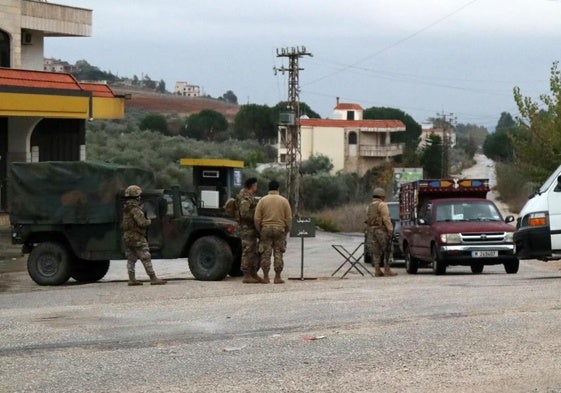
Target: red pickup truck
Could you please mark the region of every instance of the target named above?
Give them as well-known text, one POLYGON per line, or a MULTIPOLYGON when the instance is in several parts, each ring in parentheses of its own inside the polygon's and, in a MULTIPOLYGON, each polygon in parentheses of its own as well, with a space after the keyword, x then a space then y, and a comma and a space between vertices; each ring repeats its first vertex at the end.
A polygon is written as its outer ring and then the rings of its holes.
POLYGON ((508 216, 504 219, 494 203, 486 199, 486 195, 489 190, 488 179, 431 179, 402 184, 400 190, 400 217, 401 227, 399 239, 400 246, 404 253, 407 273, 414 274, 422 267, 432 267, 434 273, 438 275, 445 274, 447 267, 453 265, 470 266, 473 273, 481 273, 486 265, 503 264, 506 272, 511 274, 518 272, 519 264, 513 241, 514 226, 508 224, 514 221, 514 216, 508 216))

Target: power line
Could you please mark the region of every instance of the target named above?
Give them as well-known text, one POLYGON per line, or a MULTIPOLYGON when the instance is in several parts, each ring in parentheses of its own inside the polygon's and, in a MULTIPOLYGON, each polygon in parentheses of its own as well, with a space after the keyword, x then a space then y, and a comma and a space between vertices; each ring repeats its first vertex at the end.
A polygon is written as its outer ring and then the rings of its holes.
POLYGON ((420 29, 405 37, 385 47, 370 55, 359 60, 352 64, 342 68, 336 71, 313 80, 304 85, 309 85, 320 81, 328 78, 364 62, 365 61, 377 56, 409 40, 447 19, 466 8, 479 0, 471 0, 460 7, 456 9, 450 13, 436 20, 420 29))

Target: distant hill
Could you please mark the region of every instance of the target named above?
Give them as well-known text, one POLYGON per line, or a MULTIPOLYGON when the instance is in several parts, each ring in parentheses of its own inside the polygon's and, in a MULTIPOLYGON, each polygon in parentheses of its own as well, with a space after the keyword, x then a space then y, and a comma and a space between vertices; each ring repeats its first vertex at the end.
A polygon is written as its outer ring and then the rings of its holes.
POLYGON ((228 121, 232 122, 239 110, 239 106, 217 99, 202 97, 189 97, 171 94, 165 94, 145 91, 128 88, 112 86, 112 90, 117 94, 131 94, 131 99, 125 101, 125 107, 147 111, 166 114, 173 113, 183 116, 187 116, 199 112, 204 109, 212 109, 224 115, 228 121))

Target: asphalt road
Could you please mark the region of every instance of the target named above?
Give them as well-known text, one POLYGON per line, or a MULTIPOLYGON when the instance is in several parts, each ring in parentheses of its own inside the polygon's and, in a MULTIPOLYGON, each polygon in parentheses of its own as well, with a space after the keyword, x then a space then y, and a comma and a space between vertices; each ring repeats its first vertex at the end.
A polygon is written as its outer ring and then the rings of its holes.
MULTIPOLYGON (((244 285, 239 278, 215 282, 194 281, 184 260, 154 262, 157 273, 172 280, 165 286, 127 287, 125 261, 114 261, 106 278, 99 283, 83 285, 72 283, 59 287, 38 287, 22 272, 4 273, 0 282, 0 392, 447 392, 561 392, 561 273, 555 263, 522 262, 519 274, 506 275, 502 266, 486 267, 483 274, 475 275, 466 267, 450 267, 445 276, 433 276, 428 268, 413 276, 398 268, 398 277, 371 278, 352 271, 344 280, 330 275, 341 264, 341 258, 330 246, 339 243, 352 250, 363 240, 361 234, 319 234, 315 239, 305 239, 305 276, 316 280, 290 280, 284 285, 244 285)), ((290 239, 286 259, 286 277, 300 277, 300 239, 290 239)))

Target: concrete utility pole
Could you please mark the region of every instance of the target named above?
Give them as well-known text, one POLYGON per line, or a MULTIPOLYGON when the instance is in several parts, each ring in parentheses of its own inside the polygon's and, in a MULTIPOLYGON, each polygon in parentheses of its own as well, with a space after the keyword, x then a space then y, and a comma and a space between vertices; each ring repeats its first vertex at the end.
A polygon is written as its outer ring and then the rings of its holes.
POLYGON ((443 136, 443 141, 441 171, 441 178, 445 178, 449 177, 450 163, 451 138, 450 134, 455 124, 457 119, 453 113, 446 113, 442 112, 437 114, 438 118, 442 120, 443 136))
POLYGON ((275 76, 279 72, 284 74, 288 71, 288 111, 293 114, 292 121, 283 122, 287 128, 287 148, 286 163, 288 172, 287 181, 287 190, 288 198, 294 215, 300 214, 300 202, 299 198, 300 186, 301 164, 300 123, 299 92, 299 71, 304 69, 299 67, 299 58, 306 56, 312 56, 312 54, 306 51, 306 47, 301 47, 281 48, 276 51, 278 57, 287 57, 289 61, 288 69, 283 66, 280 68, 274 67, 275 76))

